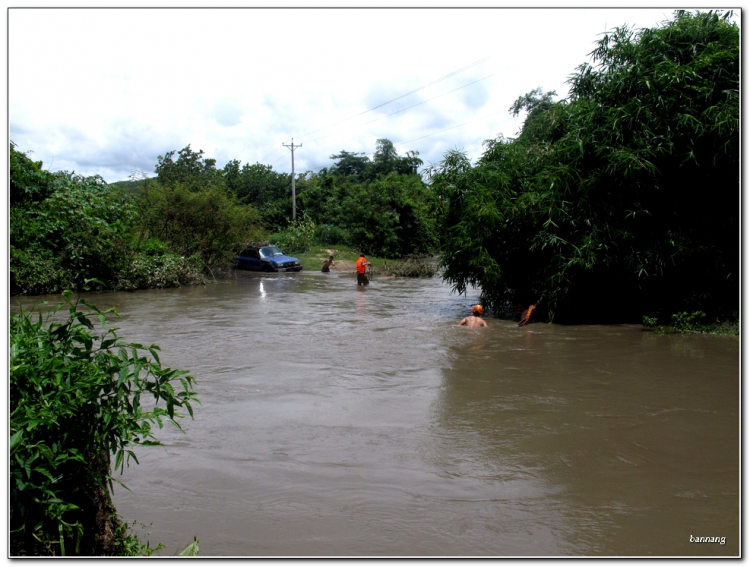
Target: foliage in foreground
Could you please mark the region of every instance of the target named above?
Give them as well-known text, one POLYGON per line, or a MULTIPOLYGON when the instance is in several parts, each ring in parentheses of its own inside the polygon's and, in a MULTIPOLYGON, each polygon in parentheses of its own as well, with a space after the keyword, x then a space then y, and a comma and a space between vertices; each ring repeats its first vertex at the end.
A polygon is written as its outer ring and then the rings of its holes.
POLYGON ((85 555, 148 554, 149 548, 138 543, 119 520, 111 498, 113 481, 110 470, 122 470, 132 460, 137 463, 135 451, 139 446, 160 444, 151 428, 155 423, 160 429, 166 421, 180 427, 176 420, 185 417, 174 410, 183 407, 193 417, 192 403, 198 401, 194 391, 195 379, 185 371, 162 367, 158 355, 159 347, 126 342, 116 335, 117 328, 106 328, 108 312, 117 315, 113 308, 104 313, 84 299, 72 303, 70 290, 63 294, 68 310, 67 318, 61 323, 51 322, 62 304, 44 318, 31 312, 23 312, 10 318, 10 526, 12 555, 85 555), (97 331, 92 320, 96 314, 102 329, 97 331), (79 303, 87 306, 91 311, 79 310, 79 303))
POLYGON ((449 152, 441 164, 428 172, 434 187, 448 204, 444 222, 442 263, 445 277, 460 293, 471 285, 482 286, 484 304, 498 309, 510 295, 525 306, 545 297, 542 309, 558 322, 637 322, 646 312, 664 318, 673 313, 704 311, 710 319, 725 318, 739 310, 739 28, 716 12, 691 14, 681 11, 660 27, 636 32, 626 27, 605 35, 594 49, 592 64, 582 64, 571 78, 569 99, 552 103, 551 94, 537 90, 519 99, 510 112, 528 111, 520 137, 487 141, 484 156, 473 166, 461 152, 449 152))

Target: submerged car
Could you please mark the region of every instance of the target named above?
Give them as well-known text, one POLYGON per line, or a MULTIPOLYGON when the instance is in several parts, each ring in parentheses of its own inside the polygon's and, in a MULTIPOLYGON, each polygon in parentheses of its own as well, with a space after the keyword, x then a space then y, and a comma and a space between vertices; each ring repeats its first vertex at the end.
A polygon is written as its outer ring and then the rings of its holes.
POLYGON ((262 246, 248 246, 244 251, 234 258, 237 268, 256 271, 271 272, 298 272, 302 270, 301 261, 297 258, 285 255, 277 246, 271 245, 266 245, 262 246))

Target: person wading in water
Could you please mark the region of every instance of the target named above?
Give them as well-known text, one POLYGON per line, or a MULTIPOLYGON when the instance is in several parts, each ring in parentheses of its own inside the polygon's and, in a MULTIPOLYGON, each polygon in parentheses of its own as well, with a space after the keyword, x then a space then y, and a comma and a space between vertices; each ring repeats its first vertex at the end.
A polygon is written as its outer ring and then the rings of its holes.
POLYGON ((487 327, 487 324, 481 317, 483 313, 483 308, 479 305, 474 305, 471 316, 466 317, 459 322, 457 326, 466 326, 470 328, 474 328, 487 327))
POLYGON ((371 265, 366 259, 363 253, 360 253, 360 256, 356 263, 357 281, 357 285, 369 285, 369 280, 366 275, 366 271, 367 267, 371 265))
POLYGON ((335 266, 333 259, 333 256, 329 256, 329 259, 323 261, 322 272, 326 273, 330 272, 329 267, 330 266, 335 266))

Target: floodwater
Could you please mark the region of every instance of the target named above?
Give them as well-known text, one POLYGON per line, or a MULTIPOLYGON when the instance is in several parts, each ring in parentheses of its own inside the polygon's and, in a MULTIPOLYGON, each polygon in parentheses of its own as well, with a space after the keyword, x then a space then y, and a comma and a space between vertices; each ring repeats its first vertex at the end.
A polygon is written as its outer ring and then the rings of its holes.
POLYGON ((479 295, 455 296, 439 279, 376 279, 368 288, 356 287, 353 274, 300 273, 294 275, 238 273, 236 278, 205 287, 87 295, 99 308, 117 307, 119 335, 129 341, 161 345, 163 365, 191 370, 203 406, 196 406, 194 421, 183 420, 184 434, 169 426, 157 433, 166 446, 138 450, 140 465, 130 464, 121 479, 132 492, 115 486, 114 501, 122 518, 150 524, 148 540, 166 544, 160 555, 173 555, 198 537, 202 556, 346 556, 350 557, 525 556, 736 556, 740 554, 740 393, 739 340, 735 337, 687 335, 658 336, 635 325, 603 326, 530 325, 519 329, 514 322, 488 318, 488 329, 456 328, 479 295), (691 542, 691 537, 725 538, 725 543, 691 542))

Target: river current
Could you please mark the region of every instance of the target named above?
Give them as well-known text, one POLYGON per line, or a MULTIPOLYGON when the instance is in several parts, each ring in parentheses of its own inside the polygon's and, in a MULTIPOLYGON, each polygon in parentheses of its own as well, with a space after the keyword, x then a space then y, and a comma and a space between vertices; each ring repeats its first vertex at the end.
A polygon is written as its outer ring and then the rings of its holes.
MULTIPOLYGON (((357 287, 352 273, 261 274, 238 272, 236 277, 214 285, 167 290, 86 294, 100 309, 115 307, 123 317, 112 320, 125 340, 161 346, 163 365, 192 371, 202 405, 195 407, 195 420, 182 419, 184 434, 169 426, 156 434, 165 446, 138 450, 139 465, 131 464, 120 479, 131 491, 115 486, 114 501, 122 518, 149 524, 147 540, 166 544, 160 555, 173 555, 198 536, 202 556, 368 557, 559 556, 737 556, 740 552, 740 346, 736 336, 658 335, 637 325, 571 326, 535 323, 519 329, 513 321, 487 318, 489 328, 471 329, 455 326, 479 299, 477 290, 458 296, 438 279, 376 279, 367 287, 357 287), (699 538, 725 538, 724 543, 694 541, 699 538)), ((25 307, 41 298, 22 298, 25 307)))

